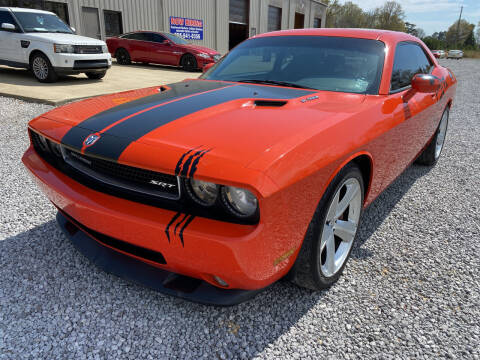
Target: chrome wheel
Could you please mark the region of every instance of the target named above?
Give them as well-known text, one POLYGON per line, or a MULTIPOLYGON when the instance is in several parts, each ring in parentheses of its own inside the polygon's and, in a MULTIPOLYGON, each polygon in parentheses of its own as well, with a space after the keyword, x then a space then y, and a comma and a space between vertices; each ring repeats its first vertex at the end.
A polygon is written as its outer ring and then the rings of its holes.
POLYGON ((32 63, 32 69, 34 74, 38 79, 42 80, 46 80, 48 76, 49 69, 48 65, 46 61, 43 57, 39 56, 35 57, 32 63))
POLYGON ((341 269, 348 256, 356 234, 361 212, 362 204, 362 192, 360 182, 355 178, 349 178, 342 183, 338 188, 328 209, 320 241, 320 254, 319 259, 321 272, 326 277, 332 277, 341 269))
POLYGON ((439 125, 438 132, 436 139, 435 152, 435 159, 438 159, 442 151, 445 140, 447 130, 449 113, 448 111, 444 111, 442 118, 439 125))

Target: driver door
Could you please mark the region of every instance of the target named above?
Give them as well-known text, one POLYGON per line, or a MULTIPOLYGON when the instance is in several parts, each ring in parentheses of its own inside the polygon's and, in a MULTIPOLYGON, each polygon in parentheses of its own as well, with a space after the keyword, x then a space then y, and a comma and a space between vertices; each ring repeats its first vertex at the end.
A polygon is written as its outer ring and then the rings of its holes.
POLYGON ((433 134, 432 125, 440 119, 436 106, 437 98, 435 93, 422 93, 411 89, 411 80, 414 75, 420 73, 431 73, 434 69, 434 64, 427 56, 419 44, 412 42, 401 42, 396 46, 394 64, 392 74, 390 95, 384 105, 384 111, 387 116, 386 121, 390 122, 391 128, 388 135, 388 143, 385 149, 390 160, 390 170, 386 174, 383 184, 388 185, 412 162, 433 134))

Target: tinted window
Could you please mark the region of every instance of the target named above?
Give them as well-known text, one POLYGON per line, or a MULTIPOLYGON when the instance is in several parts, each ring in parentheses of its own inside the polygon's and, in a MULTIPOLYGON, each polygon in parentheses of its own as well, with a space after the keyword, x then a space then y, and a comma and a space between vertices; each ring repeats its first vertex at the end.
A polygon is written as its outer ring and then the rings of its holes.
MULTIPOLYGON (((15 21, 10 13, 6 11, 0 11, 0 27, 2 23, 9 23, 14 25, 17 26, 17 25, 15 21)), ((0 29, 0 31, 5 31, 1 29, 0 29)))
POLYGON ((375 40, 320 36, 280 36, 256 38, 246 41, 236 47, 215 66, 202 77, 214 80, 260 82, 265 81, 287 82, 293 85, 321 90, 356 93, 377 94, 380 82, 384 59, 384 43, 375 40))
POLYGON ((137 40, 143 40, 143 33, 130 33, 132 34, 123 35, 122 38, 126 39, 137 40))
POLYGON ((421 73, 428 73, 432 70, 432 65, 420 46, 412 43, 399 43, 396 48, 391 83, 391 90, 397 90, 410 85, 412 77, 416 74, 421 73))
POLYGON ((144 40, 147 41, 153 42, 162 43, 166 40, 165 37, 155 33, 144 33, 144 40))

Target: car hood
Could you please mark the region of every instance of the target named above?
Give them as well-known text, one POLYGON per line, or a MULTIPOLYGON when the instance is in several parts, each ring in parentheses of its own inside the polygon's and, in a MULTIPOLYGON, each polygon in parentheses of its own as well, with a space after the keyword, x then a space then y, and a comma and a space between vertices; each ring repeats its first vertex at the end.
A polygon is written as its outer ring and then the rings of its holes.
POLYGON ((355 114, 366 95, 348 94, 272 86, 202 80, 190 80, 156 89, 155 94, 147 96, 116 106, 122 98, 122 94, 91 99, 56 109, 42 116, 65 125, 66 130, 58 140, 67 146, 80 150, 87 154, 166 172, 178 171, 179 162, 189 154, 208 154, 203 162, 223 165, 211 167, 209 171, 204 167, 199 175, 221 177, 226 172, 246 167, 262 158, 279 159, 288 151, 310 138, 316 133, 333 122, 355 114), (87 147, 85 140, 92 135, 95 141, 87 147))
POLYGON ((211 49, 207 47, 191 44, 187 44, 189 45, 181 45, 188 49, 195 50, 199 52, 201 52, 206 53, 210 55, 214 55, 219 54, 216 50, 211 49))
POLYGON ((92 38, 77 35, 73 34, 53 33, 27 33, 22 36, 27 40, 35 40, 44 42, 61 44, 82 45, 106 45, 103 41, 92 38))

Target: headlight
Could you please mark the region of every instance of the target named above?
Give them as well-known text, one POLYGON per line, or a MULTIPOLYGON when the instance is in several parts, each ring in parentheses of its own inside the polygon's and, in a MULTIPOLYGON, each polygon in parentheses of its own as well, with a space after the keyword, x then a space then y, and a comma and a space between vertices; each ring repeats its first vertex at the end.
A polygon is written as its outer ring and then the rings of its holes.
POLYGON ((220 60, 221 56, 220 54, 217 54, 213 56, 214 61, 217 62, 220 60))
POLYGON ((63 44, 54 44, 54 52, 57 53, 74 53, 75 51, 75 50, 73 45, 63 44))
POLYGON ((198 203, 205 206, 210 206, 214 205, 218 196, 218 191, 219 185, 209 182, 198 180, 192 178, 187 181, 186 188, 191 198, 198 203))
POLYGON ((206 59, 210 59, 212 57, 208 54, 204 53, 199 53, 198 56, 199 56, 206 59))
POLYGON ((258 206, 258 201, 254 194, 248 190, 240 188, 230 186, 226 186, 222 188, 222 198, 225 204, 230 211, 235 215, 241 217, 249 217, 255 214, 257 210, 258 206))
POLYGON ((107 45, 102 45, 102 52, 104 53, 108 53, 109 51, 107 45))

